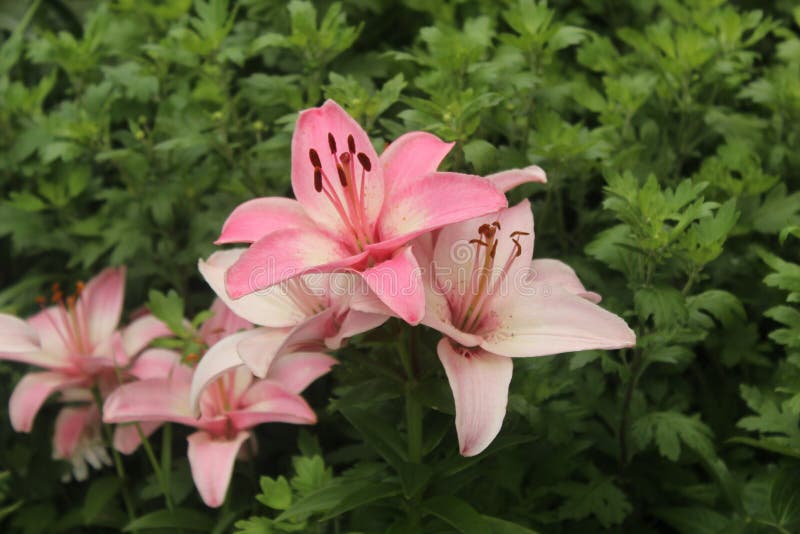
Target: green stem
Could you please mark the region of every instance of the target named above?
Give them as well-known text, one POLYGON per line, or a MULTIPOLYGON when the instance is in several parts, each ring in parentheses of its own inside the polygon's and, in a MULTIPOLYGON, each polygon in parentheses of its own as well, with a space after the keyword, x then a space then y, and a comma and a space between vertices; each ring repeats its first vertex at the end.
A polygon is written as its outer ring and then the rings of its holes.
POLYGON ((407 431, 407 444, 409 460, 414 463, 420 463, 422 458, 422 407, 414 393, 417 383, 414 361, 414 333, 413 329, 408 332, 408 347, 405 343, 405 336, 402 337, 398 345, 398 349, 407 377, 405 385, 405 404, 407 431))
POLYGON ((106 447, 111 450, 116 472, 118 477, 121 481, 121 493, 129 522, 133 522, 136 518, 134 506, 128 487, 127 478, 120 454, 113 445, 113 439, 110 426, 102 421, 103 417, 103 404, 101 395, 99 389, 95 386, 92 391, 100 416, 102 432, 106 447))
POLYGON ((165 500, 165 504, 171 512, 174 508, 168 486, 165 479, 161 468, 147 437, 144 433, 139 423, 134 423, 137 433, 158 481, 165 500))

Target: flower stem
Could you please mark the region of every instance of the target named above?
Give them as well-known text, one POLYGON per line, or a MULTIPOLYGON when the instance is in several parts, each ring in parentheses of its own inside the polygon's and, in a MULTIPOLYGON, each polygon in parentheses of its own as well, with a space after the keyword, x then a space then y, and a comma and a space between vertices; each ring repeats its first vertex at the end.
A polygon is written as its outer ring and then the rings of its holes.
POLYGON ((121 492, 124 505, 128 516, 129 522, 133 522, 136 518, 133 502, 129 491, 127 478, 120 454, 113 445, 113 437, 111 433, 110 425, 103 422, 103 403, 99 388, 95 386, 91 390, 100 415, 100 424, 105 444, 111 451, 115 466, 117 476, 121 481, 121 492))
POLYGON ((164 496, 165 503, 170 512, 174 508, 168 484, 150 443, 147 437, 142 430, 141 426, 138 422, 134 423, 135 427, 152 468, 159 483, 162 492, 164 496))
POLYGON ((409 460, 414 463, 420 463, 422 458, 422 420, 423 416, 422 407, 415 395, 417 381, 414 358, 414 332, 413 328, 407 331, 408 336, 402 336, 397 348, 406 373, 407 379, 405 385, 405 405, 407 432, 407 444, 409 460), (406 345, 406 337, 408 341, 406 345))

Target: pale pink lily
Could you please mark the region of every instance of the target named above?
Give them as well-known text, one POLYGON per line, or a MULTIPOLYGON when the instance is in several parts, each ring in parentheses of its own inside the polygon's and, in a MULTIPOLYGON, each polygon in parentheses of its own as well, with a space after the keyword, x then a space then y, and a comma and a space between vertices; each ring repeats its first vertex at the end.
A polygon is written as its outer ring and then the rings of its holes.
MULTIPOLYGON (((58 286, 54 286, 53 300, 56 305, 46 308, 26 321, 0 313, 0 359, 30 364, 47 370, 26 374, 16 387, 10 399, 9 409, 12 426, 18 432, 30 432, 36 415, 43 404, 52 393, 61 392, 63 401, 84 403, 63 409, 57 418, 53 447, 54 457, 72 461, 76 478, 85 478, 87 462, 97 468, 108 456, 98 452, 100 432, 99 417, 89 404, 94 402, 92 388, 97 388, 102 397, 116 386, 135 356, 155 338, 170 333, 165 325, 150 315, 141 317, 122 330, 117 329, 123 305, 125 270, 120 268, 105 270, 86 285, 78 284, 78 294, 64 298, 58 286)), ((121 444, 133 439, 127 432, 121 432, 117 438, 121 444)))
POLYGON ((260 327, 229 336, 206 353, 198 365, 193 386, 193 402, 204 388, 222 374, 244 363, 258 378, 266 376, 274 359, 280 355, 295 352, 322 352, 340 348, 346 339, 379 326, 388 319, 390 312, 373 293, 362 278, 352 273, 309 274, 294 278, 237 299, 231 299, 224 288, 225 271, 244 254, 244 248, 215 252, 208 260, 199 262, 199 270, 214 291, 235 313, 260 327), (365 312, 351 306, 354 297, 369 311, 365 312))
POLYGON ((570 267, 556 260, 530 260, 533 253, 533 219, 529 202, 525 201, 516 206, 492 215, 448 226, 441 230, 431 248, 420 242, 419 250, 420 262, 429 267, 423 278, 426 285, 427 312, 422 322, 446 335, 437 345, 437 353, 444 367, 453 392, 456 410, 456 425, 461 454, 469 456, 482 452, 498 434, 506 411, 508 391, 513 369, 512 358, 538 356, 592 349, 614 349, 635 345, 635 335, 622 319, 598 306, 600 296, 586 290, 570 267))
MULTIPOLYGON (((169 421, 197 428, 188 438, 188 457, 195 485, 207 506, 216 507, 223 503, 231 478, 235 460, 243 443, 251 437, 249 429, 262 423, 279 422, 298 424, 311 424, 317 420, 314 412, 299 394, 311 382, 328 371, 336 361, 324 354, 314 353, 293 354, 276 359, 266 379, 258 380, 243 366, 229 370, 219 376, 199 397, 200 415, 196 417, 190 402, 190 391, 194 369, 180 362, 179 355, 162 350, 159 355, 162 367, 160 375, 123 385, 111 394, 104 405, 104 418, 106 422, 123 423, 127 422, 158 423, 169 421)), ((225 344, 227 338, 223 338, 212 349, 225 344)))
POLYGON ((412 132, 399 137, 378 157, 366 132, 335 102, 328 100, 320 107, 300 112, 292 142, 292 185, 296 200, 272 197, 253 199, 237 207, 226 221, 217 243, 253 243, 227 272, 225 287, 230 297, 235 299, 311 271, 326 272, 346 268, 360 273, 381 300, 397 315, 411 324, 419 323, 424 313, 424 297, 417 261, 405 245, 415 237, 445 225, 495 211, 508 205, 500 188, 509 188, 524 181, 544 181, 544 174, 537 168, 500 173, 491 179, 456 173, 435 172, 453 145, 425 132, 412 132))

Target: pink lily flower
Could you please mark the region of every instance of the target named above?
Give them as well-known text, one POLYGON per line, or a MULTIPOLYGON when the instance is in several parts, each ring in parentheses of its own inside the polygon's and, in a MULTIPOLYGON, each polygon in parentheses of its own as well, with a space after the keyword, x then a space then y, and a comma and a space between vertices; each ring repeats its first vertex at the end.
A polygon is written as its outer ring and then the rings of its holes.
MULTIPOLYGON (((57 417, 53 446, 54 458, 72 460, 76 479, 81 480, 87 476, 87 463, 98 469, 109 457, 102 448, 99 415, 94 413, 92 388, 97 387, 102 397, 116 386, 135 356, 153 339, 170 333, 165 325, 151 315, 141 317, 122 330, 117 330, 123 303, 125 270, 120 268, 105 270, 87 284, 78 284, 78 294, 65 299, 59 287, 54 285, 53 306, 46 308, 26 321, 10 315, 0 314, 0 359, 30 364, 47 370, 26 374, 16 387, 10 399, 9 409, 12 426, 17 432, 29 432, 40 408, 53 393, 60 392, 63 401, 79 401, 82 405, 63 408, 57 417)), ((114 438, 122 444, 135 439, 127 431, 114 438)))
POLYGON ((384 323, 391 313, 373 293, 362 278, 352 273, 310 274, 290 279, 261 291, 234 300, 227 295, 224 284, 226 270, 246 252, 243 248, 215 252, 206 261, 200 260, 198 266, 201 273, 220 299, 236 314, 260 327, 229 336, 209 350, 198 364, 193 387, 193 405, 201 390, 223 373, 244 363, 258 377, 265 377, 274 359, 279 355, 297 352, 322 352, 340 348, 347 338, 370 330, 384 323), (352 305, 355 297, 367 311, 361 311, 352 305))
POLYGON ((216 244, 247 243, 252 244, 227 271, 225 286, 230 297, 235 299, 308 272, 329 272, 342 268, 358 272, 381 300, 397 315, 411 324, 418 324, 425 311, 419 265, 406 244, 415 237, 443 226, 497 210, 508 205, 500 187, 511 187, 523 181, 543 181, 544 175, 537 168, 501 173, 490 180, 466 174, 435 172, 453 145, 425 132, 411 132, 397 139, 378 157, 365 131, 334 101, 328 100, 320 107, 300 112, 292 142, 292 185, 296 200, 272 197, 254 199, 237 206, 225 223, 216 244))
MULTIPOLYGON (((193 478, 203 500, 209 507, 218 507, 223 503, 231 478, 235 460, 243 443, 251 437, 250 429, 262 423, 279 422, 298 424, 311 424, 317 421, 315 414, 299 393, 336 363, 333 358, 321 353, 305 353, 286 355, 276 359, 266 378, 258 381, 242 364, 218 376, 214 382, 199 395, 199 418, 195 415, 190 400, 190 390, 195 370, 181 362, 179 354, 163 351, 149 351, 151 358, 159 360, 161 370, 148 378, 121 386, 108 397, 104 406, 104 421, 117 423, 136 422, 152 423, 173 422, 197 428, 188 438, 188 456, 193 478)), ((227 346, 228 335, 214 345, 210 350, 227 346)))
POLYGON ((538 356, 592 349, 615 349, 635 345, 635 334, 622 319, 598 306, 600 295, 586 290, 570 267, 556 260, 531 260, 534 242, 533 219, 529 202, 524 201, 514 207, 502 210, 498 214, 451 225, 442 229, 431 246, 419 243, 420 262, 429 267, 423 279, 426 286, 427 312, 422 322, 446 335, 438 344, 437 351, 453 391, 456 411, 456 425, 461 455, 471 456, 482 452, 499 433, 506 410, 509 385, 513 371, 512 358, 538 356))

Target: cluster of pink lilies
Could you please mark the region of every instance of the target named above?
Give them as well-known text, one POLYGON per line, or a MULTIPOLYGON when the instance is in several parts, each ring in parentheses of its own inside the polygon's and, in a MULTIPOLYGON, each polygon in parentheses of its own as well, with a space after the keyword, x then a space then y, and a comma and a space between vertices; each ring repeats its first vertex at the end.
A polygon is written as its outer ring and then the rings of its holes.
POLYGON ((461 455, 481 453, 499 433, 506 409, 513 358, 632 346, 636 337, 622 319, 598 306, 600 296, 585 289, 571 268, 558 260, 532 260, 534 239, 533 214, 527 200, 509 209, 504 192, 524 182, 545 182, 545 173, 535 166, 482 177, 436 170, 453 146, 426 132, 410 132, 393 141, 379 157, 363 129, 333 101, 300 113, 292 142, 292 184, 296 200, 274 197, 253 199, 235 208, 224 225, 217 244, 245 243, 246 247, 221 250, 199 264, 199 270, 216 294, 211 316, 195 333, 207 350, 194 362, 173 351, 148 347, 155 338, 172 335, 164 324, 147 314, 119 328, 124 292, 124 269, 108 269, 66 298, 55 286, 52 305, 26 320, 0 314, 0 357, 46 369, 24 375, 10 399, 11 422, 17 431, 28 432, 43 402, 56 391, 65 404, 56 420, 53 457, 72 460, 75 478, 86 478, 89 464, 97 468, 110 461, 101 435, 102 422, 115 423, 113 447, 128 455, 165 421, 197 428, 188 438, 188 457, 197 489, 207 505, 218 506, 224 501, 236 458, 252 435, 249 429, 264 422, 313 424, 317 417, 299 393, 337 363, 328 353, 341 347, 349 337, 371 330, 392 317, 433 328, 443 335, 436 348, 455 398, 457 432, 461 455))

